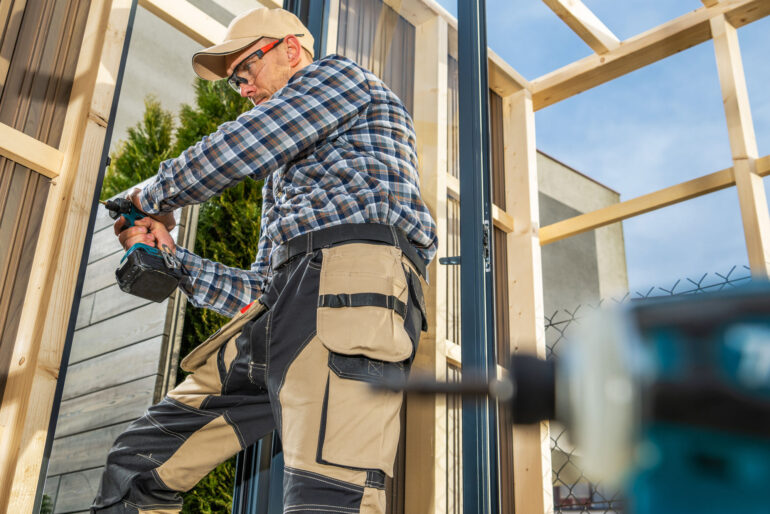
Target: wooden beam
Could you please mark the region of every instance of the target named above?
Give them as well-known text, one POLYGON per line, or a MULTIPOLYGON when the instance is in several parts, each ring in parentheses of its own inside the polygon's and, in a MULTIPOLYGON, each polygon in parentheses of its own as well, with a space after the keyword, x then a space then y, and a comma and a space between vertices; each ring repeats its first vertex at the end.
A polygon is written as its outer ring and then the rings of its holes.
POLYGON ((332 54, 337 53, 337 48, 339 25, 339 0, 328 0, 327 7, 328 7, 327 20, 326 41, 324 41, 321 47, 324 49, 324 55, 315 57, 320 58, 332 54))
POLYGON ((446 173, 446 178, 447 192, 448 196, 454 199, 459 201, 460 197, 460 193, 459 178, 455 177, 448 173, 446 173))
POLYGON ((716 57, 718 73, 722 94, 732 155, 733 159, 758 158, 758 152, 742 61, 737 33, 736 29, 727 21, 724 15, 720 15, 710 20, 716 57))
MULTIPOLYGON (((461 370, 462 368, 461 346, 449 340, 446 340, 445 345, 447 363, 461 370)), ((505 368, 498 364, 496 366, 497 373, 497 378, 501 380, 508 376, 508 372, 505 368)))
MULTIPOLYGON (((541 228, 539 232, 541 246, 553 243, 566 238, 674 204, 730 187, 735 185, 734 169, 732 167, 629 200, 551 224, 541 228)), ((770 175, 770 154, 755 161, 756 175, 762 177, 770 175)))
POLYGON ((757 172, 756 160, 758 156, 757 146, 736 28, 722 14, 710 19, 718 70, 734 166, 734 172, 751 272, 754 277, 768 277, 770 273, 770 218, 763 180, 757 172))
MULTIPOLYGON (((438 265, 438 258, 447 256, 447 244, 444 236, 447 232, 447 192, 446 188, 447 150, 447 23, 441 17, 434 15, 431 19, 417 26, 415 32, 414 123, 417 136, 417 148, 420 167, 420 186, 423 198, 436 223, 439 240, 438 254, 427 269, 432 283, 423 287, 429 320, 428 331, 422 335, 412 369, 442 381, 446 381, 446 361, 444 343, 446 339, 447 297, 447 275, 438 265)), ((408 395, 407 399, 405 507, 405 512, 446 512, 447 455, 446 450, 446 396, 429 397, 408 395)))
POLYGON ((712 7, 719 3, 720 0, 702 0, 702 3, 707 7, 712 7))
POLYGON ((503 97, 508 96, 516 92, 529 87, 529 82, 503 59, 490 49, 488 49, 488 60, 489 88, 496 92, 499 96, 503 97))
POLYGON ((620 46, 601 55, 595 54, 570 64, 529 82, 533 98, 534 109, 538 110, 626 74, 708 40, 711 38, 710 19, 723 13, 733 26, 740 27, 770 14, 770 2, 766 0, 725 0, 712 7, 702 7, 636 36, 622 42, 620 46))
POLYGON ((581 0, 542 0, 552 10, 590 47, 598 54, 603 54, 620 46, 619 40, 581 0))
POLYGON ((448 339, 445 343, 445 352, 447 363, 461 369, 462 365, 461 349, 460 345, 453 342, 448 339))
POLYGON ((63 158, 60 175, 52 182, 48 195, 10 366, 0 409, 0 512, 32 512, 65 338, 87 229, 97 175, 104 164, 101 160, 106 129, 103 122, 108 116, 131 7, 131 0, 92 0, 80 50, 63 130, 61 147, 63 158))
MULTIPOLYGON (((492 208, 493 225, 507 233, 513 232, 514 228, 514 219, 510 214, 493 203, 492 208)), ((459 201, 460 197, 459 184, 459 180, 446 172, 446 189, 448 197, 459 201)))
POLYGON ((760 278, 767 278, 770 274, 770 219, 763 180, 756 170, 756 159, 738 159, 734 162, 736 186, 738 194, 749 262, 752 276, 760 278))
POLYGON ((492 207, 492 214, 493 222, 494 226, 502 230, 506 233, 510 233, 514 231, 514 220, 512 216, 498 206, 493 204, 492 207))
POLYGON ((419 0, 383 0, 383 3, 391 8, 400 16, 416 27, 430 21, 436 17, 436 11, 429 6, 426 2, 419 0))
POLYGON ((63 158, 62 152, 24 133, 0 122, 0 155, 31 169, 49 178, 54 178, 58 176, 63 158))
POLYGON ((570 218, 542 227, 539 231, 541 245, 546 245, 591 230, 627 219, 648 212, 729 187, 734 185, 733 168, 728 168, 717 172, 638 197, 570 218))
POLYGON ((770 155, 765 156, 756 160, 756 173, 760 176, 764 177, 770 175, 770 155))
POLYGON ((139 0, 139 5, 187 36, 205 47, 212 46, 223 41, 226 31, 226 27, 186 0, 139 0))
MULTIPOLYGON (((535 121, 532 99, 529 91, 525 90, 503 99, 503 106, 506 189, 506 207, 516 221, 514 231, 507 235, 509 316, 511 348, 514 353, 522 352, 546 357, 541 257, 538 233, 539 215, 535 136, 535 121)), ((513 435, 515 512, 545 513, 553 511, 549 425, 545 422, 539 424, 514 426, 513 435)))

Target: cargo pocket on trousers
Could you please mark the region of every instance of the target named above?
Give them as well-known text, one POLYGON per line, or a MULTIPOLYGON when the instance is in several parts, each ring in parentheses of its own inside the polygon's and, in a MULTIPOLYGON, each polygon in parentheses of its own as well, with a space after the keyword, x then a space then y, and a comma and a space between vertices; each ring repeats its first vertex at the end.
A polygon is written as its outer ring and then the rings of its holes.
POLYGON ((404 328, 409 294, 408 280, 401 263, 401 252, 398 248, 382 245, 352 243, 323 250, 317 314, 317 337, 329 352, 329 372, 319 439, 317 461, 324 463, 358 469, 378 469, 391 476, 400 433, 400 415, 403 394, 373 390, 368 383, 386 376, 405 376, 414 351, 413 340, 404 328))
POLYGON ((391 362, 407 360, 412 354, 413 346, 404 326, 409 293, 406 276, 401 265, 401 251, 393 246, 354 243, 324 249, 320 279, 316 326, 317 336, 330 351, 348 355, 365 355, 373 359, 391 362))

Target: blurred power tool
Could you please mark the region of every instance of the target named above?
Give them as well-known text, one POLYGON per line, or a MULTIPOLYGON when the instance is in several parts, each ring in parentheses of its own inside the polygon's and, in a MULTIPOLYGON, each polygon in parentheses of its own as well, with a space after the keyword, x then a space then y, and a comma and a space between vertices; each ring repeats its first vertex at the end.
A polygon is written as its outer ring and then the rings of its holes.
POLYGON ((401 385, 408 391, 439 393, 488 394, 502 398, 511 397, 513 423, 529 423, 550 419, 564 423, 580 457, 582 471, 593 481, 623 487, 632 514, 731 513, 770 512, 765 488, 770 480, 770 282, 755 282, 739 288, 713 293, 639 301, 581 320, 580 330, 555 360, 549 362, 526 356, 513 357, 510 378, 501 381, 446 384, 411 381, 401 385))
MULTIPOLYGON (((143 243, 136 243, 128 250, 121 260, 116 272, 117 283, 122 291, 156 302, 161 302, 170 296, 176 288, 183 275, 181 263, 166 247, 159 249, 143 243)), ((122 215, 127 222, 121 230, 131 227, 137 220, 147 216, 134 206, 131 200, 127 198, 117 198, 103 203, 108 210, 112 219, 117 219, 122 215)))

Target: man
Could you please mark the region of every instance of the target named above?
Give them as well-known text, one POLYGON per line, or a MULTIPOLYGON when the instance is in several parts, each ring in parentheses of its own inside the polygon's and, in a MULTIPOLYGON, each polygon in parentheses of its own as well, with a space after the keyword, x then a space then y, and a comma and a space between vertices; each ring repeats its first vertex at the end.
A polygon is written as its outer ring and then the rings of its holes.
POLYGON ((182 507, 179 492, 189 490, 215 466, 276 428, 280 432, 285 458, 284 512, 384 512, 384 478, 392 475, 400 427, 401 394, 372 391, 367 383, 390 373, 406 375, 426 320, 420 278, 436 250, 435 224, 419 196, 414 127, 401 101, 375 76, 344 57, 332 56, 313 62, 313 37, 295 16, 283 10, 256 9, 238 17, 229 26, 223 43, 194 54, 193 66, 197 74, 207 80, 225 79, 256 106, 171 160, 162 163, 154 181, 131 196, 138 208, 153 215, 122 231, 123 219, 114 228, 125 249, 140 241, 173 251, 190 274, 180 285, 193 304, 210 308, 234 318, 182 361, 182 368, 194 372, 122 434, 111 451, 92 512, 176 512, 182 507), (174 244, 167 231, 174 225, 169 212, 182 206, 202 202, 241 181, 265 179, 259 251, 250 271, 233 269, 201 258, 174 244))

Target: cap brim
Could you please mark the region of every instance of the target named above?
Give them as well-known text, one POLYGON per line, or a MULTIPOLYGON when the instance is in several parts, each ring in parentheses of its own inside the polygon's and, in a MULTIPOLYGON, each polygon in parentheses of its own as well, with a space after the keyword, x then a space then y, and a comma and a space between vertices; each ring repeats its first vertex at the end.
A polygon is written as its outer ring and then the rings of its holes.
POLYGON ((206 80, 214 81, 222 79, 228 76, 225 56, 241 51, 256 42, 260 37, 251 37, 226 41, 218 45, 212 46, 194 54, 192 58, 192 66, 195 73, 200 77, 206 80))

